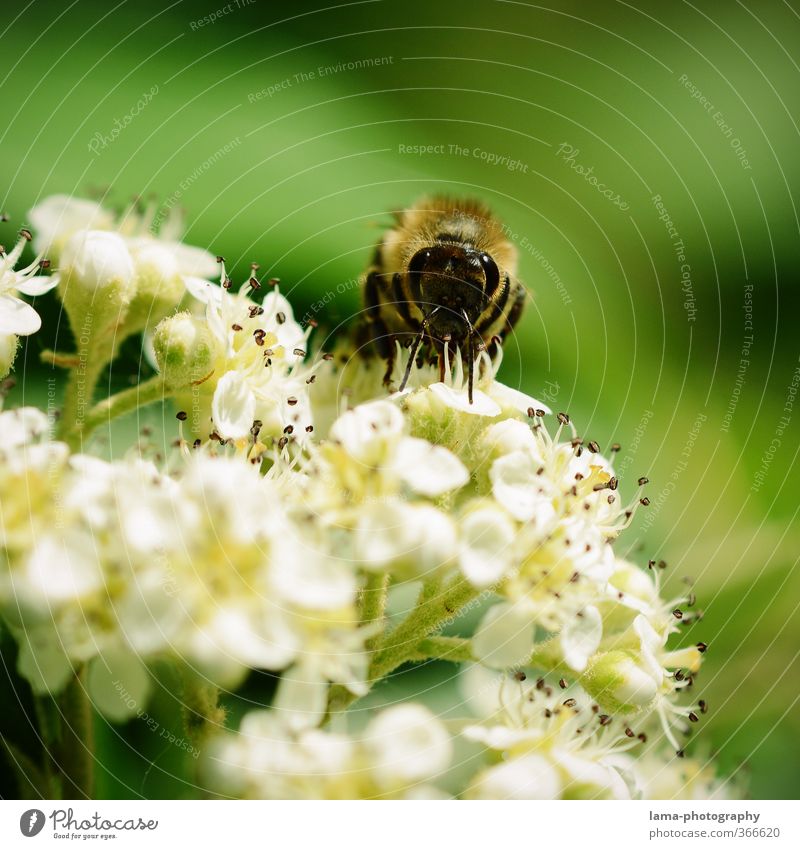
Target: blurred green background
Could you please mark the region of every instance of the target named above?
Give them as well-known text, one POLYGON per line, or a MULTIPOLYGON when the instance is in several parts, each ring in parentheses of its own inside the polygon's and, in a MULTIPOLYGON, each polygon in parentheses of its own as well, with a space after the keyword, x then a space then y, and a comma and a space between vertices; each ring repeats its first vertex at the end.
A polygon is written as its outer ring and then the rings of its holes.
MULTIPOLYGON (((430 192, 480 196, 507 222, 532 299, 516 335, 508 341, 501 377, 563 410, 604 446, 619 440, 624 486, 648 474, 652 506, 640 512, 622 548, 640 561, 665 558, 671 581, 691 574, 707 617, 688 634, 711 644, 700 683, 713 709, 696 736, 696 751, 716 751, 724 772, 746 771, 752 797, 797 797, 800 786, 798 507, 797 463, 800 405, 791 402, 800 364, 798 313, 800 6, 797 2, 552 2, 549 6, 504 0, 469 3, 374 0, 331 6, 253 2, 33 2, 4 10, 0 31, 2 98, 0 206, 12 216, 0 233, 7 245, 32 205, 51 192, 94 193, 120 205, 136 194, 188 210, 188 241, 224 254, 241 274, 252 260, 282 280, 299 316, 311 310, 330 329, 359 310, 358 279, 390 211, 430 192)), ((148 741, 151 731, 134 723, 125 729, 102 727, 110 769, 99 777, 101 795, 189 795, 174 747, 148 741), (147 753, 134 763, 129 744, 147 753)), ((53 341, 43 334, 19 356, 13 403, 42 399, 46 374, 37 364, 39 350, 53 341)), ((134 346, 111 376, 122 383, 139 368, 134 346)), ((5 692, 10 717, 25 693, 5 692)), ((153 710, 170 716, 168 687, 153 710)))

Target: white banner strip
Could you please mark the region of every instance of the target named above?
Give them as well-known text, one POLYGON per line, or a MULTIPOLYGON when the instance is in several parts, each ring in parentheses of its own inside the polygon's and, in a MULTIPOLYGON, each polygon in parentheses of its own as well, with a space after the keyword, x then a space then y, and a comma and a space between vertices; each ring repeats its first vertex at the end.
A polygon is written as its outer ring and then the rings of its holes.
POLYGON ((591 847, 619 849, 649 846, 684 846, 707 841, 706 849, 729 847, 779 847, 800 845, 797 801, 690 802, 464 802, 404 802, 160 801, 57 802, 1 801, 0 806, 0 846, 11 847, 57 842, 114 841, 114 845, 205 849, 211 845, 226 849, 250 847, 333 847, 389 849, 421 849, 439 844, 456 849, 512 847, 591 847))

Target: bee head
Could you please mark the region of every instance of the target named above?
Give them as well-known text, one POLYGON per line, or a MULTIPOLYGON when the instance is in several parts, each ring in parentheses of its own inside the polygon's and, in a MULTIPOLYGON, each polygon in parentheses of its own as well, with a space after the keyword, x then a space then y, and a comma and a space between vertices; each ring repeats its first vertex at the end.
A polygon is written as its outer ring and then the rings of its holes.
POLYGON ((465 313, 470 323, 474 322, 485 308, 499 283, 499 271, 492 257, 485 253, 466 246, 453 244, 441 244, 422 249, 413 256, 408 267, 410 286, 415 299, 426 313, 437 308, 435 324, 439 332, 459 336, 464 336, 468 329, 465 313))

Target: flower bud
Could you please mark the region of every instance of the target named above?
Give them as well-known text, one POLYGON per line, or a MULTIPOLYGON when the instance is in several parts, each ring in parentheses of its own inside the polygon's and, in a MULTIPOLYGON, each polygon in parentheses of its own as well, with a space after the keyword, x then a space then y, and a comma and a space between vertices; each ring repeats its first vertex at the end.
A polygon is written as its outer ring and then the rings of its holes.
POLYGON ((188 313, 182 312, 162 320, 155 330, 153 342, 157 364, 168 385, 174 388, 186 386, 206 376, 213 369, 214 346, 213 338, 205 322, 192 316, 188 313))
POLYGON ((130 301, 135 291, 135 279, 134 264, 123 238, 116 233, 93 230, 83 230, 74 234, 65 245, 60 264, 62 283, 58 288, 79 347, 92 351, 91 356, 108 362, 115 354, 116 329, 124 321, 130 301))
POLYGON ((650 671, 637 661, 637 655, 632 652, 616 650, 595 655, 589 662, 585 672, 581 677, 581 682, 588 694, 598 702, 608 712, 623 714, 635 713, 651 704, 657 694, 659 683, 650 671))
POLYGON ((15 359, 17 351, 19 339, 15 334, 0 334, 0 379, 4 378, 10 371, 15 359))
POLYGON ((121 236, 113 232, 93 230, 84 230, 74 234, 66 244, 61 260, 61 270, 68 274, 70 282, 94 293, 109 293, 114 289, 129 301, 134 289, 134 264, 124 240, 121 236))
POLYGON ((144 239, 135 241, 130 245, 136 272, 136 292, 129 305, 124 328, 126 334, 142 331, 154 326, 174 310, 183 296, 185 287, 174 252, 154 240, 144 239))

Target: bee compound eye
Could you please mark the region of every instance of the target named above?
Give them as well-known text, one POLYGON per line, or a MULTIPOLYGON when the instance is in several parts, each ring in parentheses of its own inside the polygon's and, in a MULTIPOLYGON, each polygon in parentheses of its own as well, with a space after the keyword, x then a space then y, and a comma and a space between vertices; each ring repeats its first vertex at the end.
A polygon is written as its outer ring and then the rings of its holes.
POLYGON ((491 297, 499 285, 500 277, 497 265, 489 254, 483 252, 480 256, 481 266, 484 272, 486 283, 486 293, 487 297, 491 297))
POLYGON ((408 274, 417 275, 421 274, 425 266, 431 258, 432 254, 431 249, 423 249, 416 252, 408 264, 408 274))

